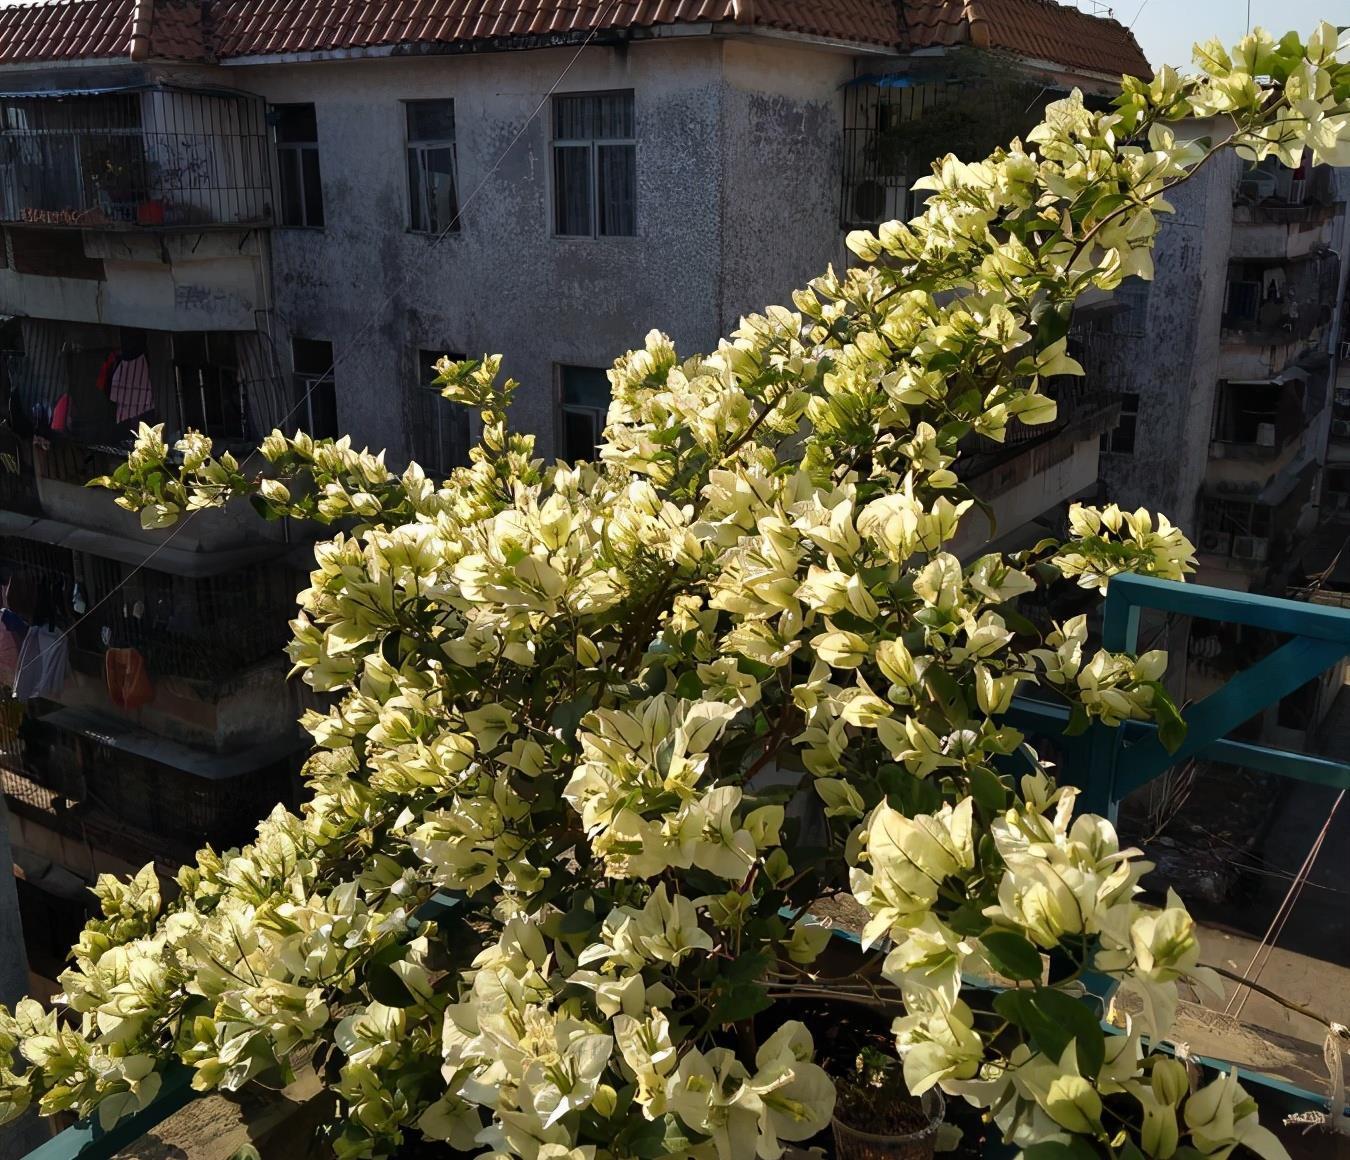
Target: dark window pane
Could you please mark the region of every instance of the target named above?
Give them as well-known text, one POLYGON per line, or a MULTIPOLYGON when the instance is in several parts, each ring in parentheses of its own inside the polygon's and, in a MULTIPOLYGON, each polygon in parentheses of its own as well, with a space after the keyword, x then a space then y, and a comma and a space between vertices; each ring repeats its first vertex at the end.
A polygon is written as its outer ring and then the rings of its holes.
POLYGON ((306 379, 307 409, 309 420, 308 434, 318 438, 335 438, 338 434, 337 411, 335 384, 332 378, 328 377, 317 381, 306 379))
POLYGON ((414 101, 406 103, 408 141, 453 141, 455 137, 454 106, 452 100, 435 100, 431 101, 414 101))
POLYGON ((589 146, 563 146, 554 148, 554 166, 555 233, 566 236, 592 236, 591 210, 590 167, 591 150, 589 146))
POLYGON ((411 210, 411 226, 415 231, 438 232, 457 227, 458 206, 455 179, 455 157, 453 146, 431 148, 415 147, 409 149, 409 176, 412 201, 411 210))
POLYGON ((636 232, 636 170, 635 145, 605 146, 597 147, 599 202, 598 233, 607 236, 633 236, 636 232))
POLYGON ((312 227, 322 227, 324 223, 324 209, 322 195, 319 154, 317 148, 303 150, 302 165, 305 207, 305 224, 312 227))
POLYGON ((562 399, 564 406, 584 407, 607 412, 611 399, 611 390, 606 370, 602 368, 571 366, 564 366, 560 368, 561 376, 562 399))
POLYGON ((634 101, 632 92, 598 94, 594 99, 596 105, 595 126, 595 137, 602 139, 622 139, 634 137, 634 101))
POLYGON ((272 113, 276 131, 276 139, 278 143, 316 143, 318 139, 315 106, 311 104, 290 104, 274 106, 272 113))
POLYGON ((327 341, 296 338, 292 340, 294 369, 297 373, 320 376, 328 374, 332 367, 333 361, 332 344, 327 341))
POLYGON ((468 464, 470 411, 468 407, 441 397, 438 388, 430 385, 439 376, 435 365, 443 356, 453 361, 462 361, 464 357, 460 352, 422 349, 417 352, 418 380, 411 394, 410 421, 412 425, 409 442, 412 457, 429 473, 449 474, 450 469, 468 464))
POLYGON ((599 432, 593 413, 582 411, 563 411, 563 458, 570 461, 585 460, 592 460, 596 458, 599 432))
POLYGON ((278 149, 279 178, 281 201, 281 222, 286 225, 304 225, 303 194, 299 151, 292 149, 278 149))
POLYGON ((591 115, 593 106, 592 98, 587 95, 562 95, 554 97, 554 140, 589 140, 593 136, 591 115))

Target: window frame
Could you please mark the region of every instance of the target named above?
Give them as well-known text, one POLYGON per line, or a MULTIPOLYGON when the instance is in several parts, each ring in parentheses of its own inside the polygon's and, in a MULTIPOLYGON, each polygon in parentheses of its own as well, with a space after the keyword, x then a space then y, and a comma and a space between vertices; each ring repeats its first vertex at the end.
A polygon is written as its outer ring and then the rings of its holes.
POLYGON ((309 338, 293 334, 291 338, 292 372, 292 381, 295 392, 293 417, 301 430, 315 438, 337 438, 339 434, 338 414, 333 346, 331 340, 309 338), (319 373, 299 369, 298 343, 312 343, 327 346, 328 352, 325 371, 319 373), (321 430, 315 420, 314 391, 324 388, 331 394, 331 409, 333 417, 332 430, 321 430))
POLYGON ((270 104, 268 110, 272 133, 272 142, 276 164, 276 189, 277 211, 274 224, 280 228, 320 230, 326 229, 326 216, 318 124, 318 111, 316 103, 300 101, 270 104), (281 110, 307 108, 313 109, 314 128, 312 141, 284 141, 280 139, 278 115, 281 110), (287 221, 286 165, 283 159, 292 156, 297 183, 298 204, 303 221, 287 221), (318 222, 310 220, 309 193, 306 159, 313 156, 314 179, 317 185, 318 222))
POLYGON ((235 336, 230 332, 182 332, 174 334, 171 346, 171 360, 179 426, 184 432, 191 426, 216 441, 228 445, 240 446, 252 440, 253 417, 250 411, 249 385, 242 372, 235 336), (227 392, 238 397, 239 432, 212 428, 209 420, 208 391, 213 387, 218 395, 217 406, 224 417, 227 392), (188 352, 179 351, 179 343, 202 343, 202 361, 198 361, 188 352), (192 424, 188 405, 189 391, 197 395, 192 411, 200 411, 200 425, 192 424), (214 342, 223 342, 231 357, 229 362, 212 348, 214 342), (207 371, 215 377, 215 384, 207 384, 207 371))
POLYGON ((408 188, 407 209, 407 232, 437 237, 461 231, 462 211, 458 170, 457 125, 454 98, 412 98, 401 101, 404 113, 404 135, 406 179, 408 188), (431 216, 425 181, 427 170, 425 166, 426 155, 433 150, 449 148, 451 158, 451 175, 454 206, 450 222, 443 227, 435 228, 430 224, 431 216), (417 138, 412 137, 411 115, 414 106, 426 106, 444 104, 449 106, 452 129, 451 137, 417 138), (428 224, 418 226, 415 209, 419 192, 428 224), (420 189, 413 189, 412 163, 416 153, 420 189))
POLYGON ((414 380, 408 395, 408 410, 407 444, 410 460, 417 462, 427 474, 444 478, 456 467, 470 465, 468 453, 473 444, 472 411, 468 406, 443 397, 436 388, 424 380, 425 372, 433 362, 445 357, 461 362, 466 356, 445 346, 423 347, 419 345, 412 350, 415 362, 414 380), (419 412, 431 416, 436 428, 433 442, 422 446, 434 446, 441 452, 459 441, 446 438, 446 419, 463 417, 462 462, 429 464, 418 442, 426 438, 424 424, 419 422, 419 412))
POLYGON ((556 456, 569 462, 583 461, 582 457, 572 455, 567 445, 567 418, 568 414, 589 418, 593 423, 595 440, 592 452, 584 461, 599 462, 598 450, 607 421, 608 403, 603 410, 586 404, 568 403, 566 397, 566 372, 570 370, 595 371, 605 374, 607 367, 568 363, 554 363, 557 419, 557 439, 556 456))
POLYGON ((550 236, 559 240, 590 240, 636 238, 640 237, 637 168, 637 150, 638 140, 636 91, 631 88, 614 88, 553 93, 549 108, 549 122, 548 208, 550 236), (560 100, 625 96, 630 101, 633 130, 631 137, 621 138, 600 137, 580 138, 558 138, 557 133, 557 108, 560 100), (632 233, 600 233, 600 149, 625 146, 632 150, 634 180, 633 185, 632 233), (557 157, 560 149, 586 150, 588 154, 589 233, 562 233, 559 228, 559 187, 557 173, 557 157))

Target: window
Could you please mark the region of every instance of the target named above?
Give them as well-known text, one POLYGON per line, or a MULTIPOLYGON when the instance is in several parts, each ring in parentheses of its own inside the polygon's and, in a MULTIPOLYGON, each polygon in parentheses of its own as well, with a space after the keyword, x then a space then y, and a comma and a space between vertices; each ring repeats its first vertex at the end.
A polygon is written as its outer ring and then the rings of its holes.
POLYGON ((464 405, 444 398, 433 384, 438 375, 436 364, 443 356, 458 362, 465 355, 438 350, 417 350, 418 380, 411 394, 410 419, 410 455, 429 474, 447 474, 452 468, 467 465, 469 461, 469 409, 464 405))
POLYGON ((636 232, 636 159, 634 97, 629 91, 555 96, 553 102, 553 196, 554 234, 561 236, 634 236, 636 232))
POLYGON ((292 342, 295 396, 294 422, 303 431, 316 438, 336 438, 338 434, 336 395, 333 371, 333 347, 329 341, 295 338, 292 342))
POLYGON ((410 204, 410 227, 413 231, 435 233, 458 229, 454 105, 452 100, 426 100, 406 102, 407 155, 410 204))
POLYGON ((314 104, 286 104, 272 107, 269 118, 274 127, 279 177, 280 223, 287 226, 319 228, 325 224, 315 108, 314 104))
POLYGON ((1106 434, 1106 450, 1112 453, 1123 454, 1134 454, 1139 406, 1139 396, 1137 392, 1119 392, 1118 397, 1121 403, 1121 410, 1117 425, 1112 431, 1106 434))
POLYGON ((610 401, 610 386, 605 369, 579 366, 559 366, 562 428, 561 435, 561 456, 568 461, 595 460, 610 401))
POLYGON ((173 353, 181 427, 198 430, 216 439, 242 441, 248 438, 248 413, 245 383, 239 373, 234 336, 227 333, 199 333, 195 334, 176 334, 173 339, 173 353))

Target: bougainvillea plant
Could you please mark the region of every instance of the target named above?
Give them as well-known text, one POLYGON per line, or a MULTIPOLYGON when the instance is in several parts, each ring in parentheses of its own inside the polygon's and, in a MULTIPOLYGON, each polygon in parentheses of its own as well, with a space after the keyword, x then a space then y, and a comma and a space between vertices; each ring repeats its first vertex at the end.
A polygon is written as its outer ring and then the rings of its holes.
POLYGON ((848 238, 861 264, 824 277, 742 326, 713 353, 682 360, 659 332, 614 364, 609 421, 598 463, 546 464, 506 420, 513 389, 494 358, 442 366, 443 394, 482 412, 482 442, 445 483, 338 442, 272 433, 257 477, 195 433, 168 448, 159 428, 142 428, 135 452, 106 484, 151 527, 246 495, 266 515, 342 524, 319 546, 289 647, 296 669, 333 707, 308 714, 310 801, 298 815, 277 809, 243 850, 201 853, 166 902, 152 870, 96 887, 103 914, 85 929, 62 984, 79 1029, 30 1000, 0 1021, 8 1062, 0 1076, 5 1112, 75 1110, 111 1122, 151 1101, 170 1062, 191 1066, 198 1089, 236 1089, 313 1059, 341 1103, 332 1142, 341 1157, 384 1156, 418 1133, 470 1155, 545 1160, 669 1157, 772 1160, 829 1124, 835 1089, 782 995, 845 993, 852 984, 818 969, 830 933, 810 916, 819 899, 847 892, 867 911, 862 977, 902 998, 893 1033, 910 1091, 939 1088, 982 1109, 1009 1141, 1040 1155, 1225 1157, 1240 1143, 1270 1158, 1283 1153, 1232 1074, 1199 1084, 1161 1052, 1182 980, 1203 984, 1193 923, 1177 900, 1152 910, 1137 900, 1144 864, 1033 755, 1025 777, 999 772, 1027 743, 1004 717, 1017 690, 1037 685, 1095 723, 1174 716, 1160 682, 1166 659, 1093 650, 1083 617, 1037 627, 1016 612, 1018 599, 1059 576, 1099 590, 1122 570, 1182 581, 1192 549, 1177 528, 1144 512, 1074 509, 1070 542, 962 562, 946 549, 974 502, 960 481, 959 447, 1056 417, 1042 380, 1081 371, 1065 352, 1074 299, 1148 274, 1163 197, 1224 147, 1248 157, 1350 164, 1350 43, 1325 24, 1307 40, 1250 35, 1230 54, 1214 43, 1197 51, 1198 76, 1126 79, 1112 112, 1091 113, 1077 94, 1057 103, 1029 137, 977 164, 938 163, 923 216, 848 238), (1129 1033, 1108 1038, 1078 996, 1090 970, 1140 999, 1129 1033), (1009 985, 989 1006, 962 988, 968 972, 998 973, 1009 985), (1204 117, 1212 138, 1186 141, 1174 125, 1204 117))

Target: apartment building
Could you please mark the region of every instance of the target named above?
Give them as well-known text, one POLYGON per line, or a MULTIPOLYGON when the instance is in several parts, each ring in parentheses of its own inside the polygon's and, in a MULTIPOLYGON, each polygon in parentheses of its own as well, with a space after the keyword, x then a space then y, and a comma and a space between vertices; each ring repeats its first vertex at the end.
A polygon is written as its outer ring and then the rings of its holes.
MULTIPOLYGON (((339 434, 440 472, 465 461, 474 417, 428 388, 436 358, 499 351, 522 386, 515 418, 550 456, 593 455, 608 403, 607 365, 657 325, 685 351, 710 350, 741 314, 778 300, 831 263, 846 263, 845 231, 912 209, 918 160, 895 152, 893 130, 944 106, 961 54, 991 53, 1048 99, 1076 86, 1105 98, 1120 74, 1149 67, 1125 28, 1046 0, 707 0, 511 3, 426 0, 408 6, 338 0, 57 0, 0 10, 0 347, 7 406, 0 436, 0 565, 8 582, 5 615, 55 652, 49 664, 11 663, 0 766, 33 973, 51 979, 81 917, 91 876, 154 861, 167 874, 202 841, 236 842, 256 817, 294 792, 296 701, 283 685, 285 619, 306 561, 305 528, 260 525, 248 511, 201 514, 166 540, 81 484, 113 465, 140 420, 202 430, 243 457, 273 425, 339 434)), ((1088 386, 1049 428, 1026 429, 976 466, 1007 533, 1094 486, 1100 438, 1120 409, 1088 386)))

